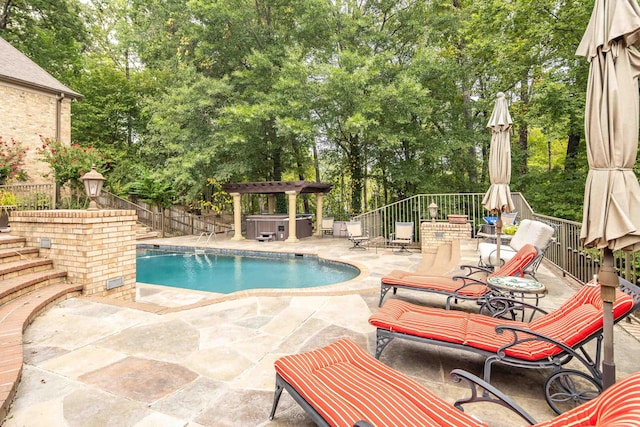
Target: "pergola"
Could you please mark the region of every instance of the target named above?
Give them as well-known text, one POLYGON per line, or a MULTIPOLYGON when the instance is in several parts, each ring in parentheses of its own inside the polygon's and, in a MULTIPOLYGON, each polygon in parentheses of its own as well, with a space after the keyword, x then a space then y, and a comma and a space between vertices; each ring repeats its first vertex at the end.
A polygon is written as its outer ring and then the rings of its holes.
POLYGON ((323 183, 303 181, 269 181, 265 182, 231 183, 222 185, 224 190, 230 194, 233 198, 234 222, 234 228, 235 232, 232 240, 243 240, 241 229, 241 194, 267 194, 268 213, 273 214, 275 210, 275 194, 283 193, 288 195, 289 235, 286 242, 297 242, 296 231, 296 218, 297 214, 296 210, 297 194, 313 193, 316 194, 316 234, 320 235, 321 231, 323 200, 323 194, 331 191, 332 185, 323 183))

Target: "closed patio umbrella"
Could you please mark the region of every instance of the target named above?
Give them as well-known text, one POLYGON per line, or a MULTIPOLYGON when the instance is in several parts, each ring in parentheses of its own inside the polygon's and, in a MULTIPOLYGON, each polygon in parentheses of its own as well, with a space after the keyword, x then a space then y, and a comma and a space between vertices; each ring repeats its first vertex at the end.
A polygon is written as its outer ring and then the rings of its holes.
POLYGON ((613 353, 613 321, 612 306, 618 281, 614 266, 613 251, 622 249, 629 250, 640 250, 640 186, 633 171, 638 149, 639 103, 637 77, 640 72, 640 54, 634 45, 638 43, 640 35, 640 7, 636 0, 596 0, 588 26, 576 54, 588 58, 590 64, 585 113, 585 133, 589 166, 589 171, 586 183, 581 239, 584 246, 603 249, 604 259, 598 275, 603 299, 603 387, 607 387, 615 382, 615 367, 613 353))
POLYGON ((496 96, 495 106, 487 126, 491 132, 491 137, 489 161, 489 168, 490 186, 482 201, 483 206, 492 213, 497 213, 496 230, 497 243, 496 248, 497 264, 500 265, 500 249, 502 229, 502 212, 511 212, 514 206, 510 192, 511 163, 510 142, 510 130, 513 122, 509 113, 507 102, 504 93, 500 92, 496 96))

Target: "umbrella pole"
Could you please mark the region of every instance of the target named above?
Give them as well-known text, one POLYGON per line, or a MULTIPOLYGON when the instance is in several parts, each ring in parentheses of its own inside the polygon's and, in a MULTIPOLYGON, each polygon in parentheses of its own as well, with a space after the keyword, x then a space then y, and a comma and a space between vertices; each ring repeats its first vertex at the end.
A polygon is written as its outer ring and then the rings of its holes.
POLYGON ((501 265, 500 251, 501 247, 501 239, 503 222, 502 219, 501 212, 502 211, 498 210, 496 224, 496 238, 497 246, 496 244, 497 267, 498 269, 501 265))
POLYGON ((601 297, 603 301, 603 350, 602 371, 603 389, 607 388, 615 383, 615 363, 614 359, 613 326, 613 303, 616 297, 616 289, 618 286, 618 277, 615 271, 613 253, 611 249, 607 247, 604 251, 603 263, 598 274, 598 280, 600 284, 601 293, 601 297))

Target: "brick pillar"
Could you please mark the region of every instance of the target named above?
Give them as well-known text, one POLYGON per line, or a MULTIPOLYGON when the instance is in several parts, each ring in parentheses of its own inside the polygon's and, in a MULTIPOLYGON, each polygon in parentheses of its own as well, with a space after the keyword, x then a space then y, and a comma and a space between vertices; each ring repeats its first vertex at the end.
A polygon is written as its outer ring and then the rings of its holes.
POLYGON ((12 235, 26 238, 26 245, 40 248, 40 255, 53 260, 54 268, 66 271, 70 282, 84 285, 83 294, 87 296, 102 296, 125 300, 134 300, 136 292, 136 212, 132 210, 100 210, 96 211, 74 210, 52 210, 50 211, 16 211, 11 214, 10 222, 12 235))
POLYGON ((459 224, 440 222, 422 222, 420 230, 421 234, 420 239, 423 252, 428 249, 434 249, 444 243, 448 243, 454 240, 465 240, 471 238, 472 228, 470 223, 459 224))

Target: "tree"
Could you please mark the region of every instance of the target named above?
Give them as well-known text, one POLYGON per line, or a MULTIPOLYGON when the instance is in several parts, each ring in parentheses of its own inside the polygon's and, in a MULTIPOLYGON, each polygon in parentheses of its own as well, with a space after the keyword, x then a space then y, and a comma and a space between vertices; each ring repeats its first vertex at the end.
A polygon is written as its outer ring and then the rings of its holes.
POLYGON ((84 23, 83 9, 80 2, 75 0, 1 0, 0 5, 0 35, 15 47, 55 77, 64 83, 69 83, 73 77, 79 75, 82 69, 82 55, 85 50, 88 36, 84 23))

